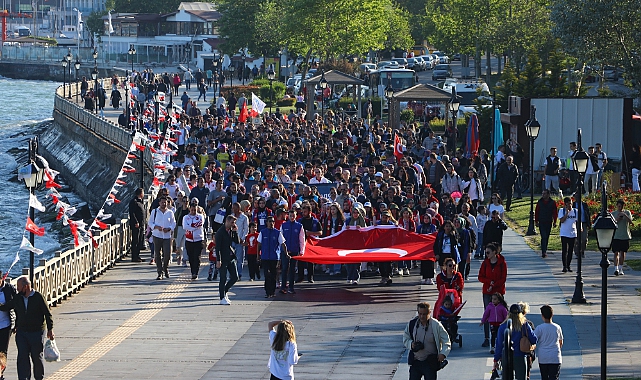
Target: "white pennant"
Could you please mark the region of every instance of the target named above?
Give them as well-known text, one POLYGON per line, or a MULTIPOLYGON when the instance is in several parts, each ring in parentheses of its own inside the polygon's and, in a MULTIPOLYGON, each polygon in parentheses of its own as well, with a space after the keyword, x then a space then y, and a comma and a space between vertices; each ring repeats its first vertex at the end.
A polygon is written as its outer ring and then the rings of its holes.
POLYGON ((30 241, 26 239, 27 238, 23 236, 22 242, 20 246, 20 250, 21 249, 27 250, 33 252, 38 255, 43 253, 43 250, 35 248, 30 242, 30 241))
POLYGON ((121 171, 118 177, 119 179, 127 177, 127 174, 121 171))
POLYGON ((133 161, 131 159, 127 158, 124 162, 128 164, 131 164, 133 161))
POLYGON ((111 217, 113 215, 111 214, 106 214, 102 211, 104 210, 100 210, 98 214, 97 213, 97 218, 101 219, 107 219, 111 217))
POLYGON ((30 194, 29 205, 29 206, 34 208, 41 212, 45 212, 45 208, 37 198, 34 194, 30 194))

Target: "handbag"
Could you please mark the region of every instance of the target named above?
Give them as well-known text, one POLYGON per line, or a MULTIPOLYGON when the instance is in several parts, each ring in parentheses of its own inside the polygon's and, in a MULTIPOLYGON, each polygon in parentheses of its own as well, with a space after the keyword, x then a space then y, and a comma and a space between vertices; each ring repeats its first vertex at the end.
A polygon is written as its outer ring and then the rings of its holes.
POLYGON ((214 222, 219 224, 223 224, 224 222, 226 211, 226 210, 221 207, 216 213, 216 214, 214 218, 214 222))
POLYGON ((522 326, 521 333, 522 331, 522 336, 519 342, 519 347, 521 352, 528 354, 536 349, 536 345, 531 343, 528 336, 527 335, 527 331, 524 332, 524 326, 522 326))

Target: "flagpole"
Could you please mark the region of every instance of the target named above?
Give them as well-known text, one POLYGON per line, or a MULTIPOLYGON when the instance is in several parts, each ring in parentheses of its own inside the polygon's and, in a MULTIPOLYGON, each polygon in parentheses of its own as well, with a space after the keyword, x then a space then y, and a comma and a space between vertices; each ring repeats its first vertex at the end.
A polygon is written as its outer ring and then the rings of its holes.
MULTIPOLYGON (((33 287, 34 275, 34 271, 35 261, 34 254, 33 250, 29 250, 29 265, 30 263, 29 279, 33 287)), ((29 160, 31 163, 35 162, 36 151, 37 147, 34 139, 30 139, 28 153, 29 151, 29 160)), ((32 222, 35 218, 35 209, 31 204, 29 207, 29 217, 32 222)), ((32 247, 35 247, 35 235, 33 231, 30 231, 30 235, 29 240, 32 247)), ((29 187, 30 196, 35 196, 35 187, 29 187)))

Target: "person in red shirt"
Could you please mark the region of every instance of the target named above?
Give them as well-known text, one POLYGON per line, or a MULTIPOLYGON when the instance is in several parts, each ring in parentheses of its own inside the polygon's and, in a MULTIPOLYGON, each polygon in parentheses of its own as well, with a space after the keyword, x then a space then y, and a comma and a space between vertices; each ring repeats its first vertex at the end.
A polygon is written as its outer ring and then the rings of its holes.
MULTIPOLYGON (((483 285, 483 295, 484 309, 491 302, 491 298, 494 293, 499 293, 503 296, 506 291, 505 286, 507 278, 507 264, 503 256, 499 253, 499 249, 495 243, 490 243, 486 245, 485 252, 486 257, 482 264, 479 271, 478 279, 483 285)), ((489 347, 490 329, 489 323, 485 323, 484 328, 485 340, 481 347, 489 347)))
POLYGON ((218 272, 218 268, 216 268, 216 263, 215 244, 215 240, 212 240, 208 245, 207 247, 209 259, 209 267, 208 278, 207 276, 208 281, 212 281, 217 279, 218 272))
POLYGON ((248 267, 249 271, 250 281, 254 281, 255 278, 260 280, 260 272, 258 264, 258 259, 257 252, 258 243, 257 239, 259 234, 257 231, 257 226, 255 222, 249 222, 249 232, 245 239, 245 244, 247 248, 246 254, 246 258, 248 263, 248 267))
POLYGON ((280 230, 280 226, 284 223, 287 218, 287 214, 283 208, 280 208, 276 209, 276 217, 274 220, 274 228, 278 230, 280 230))

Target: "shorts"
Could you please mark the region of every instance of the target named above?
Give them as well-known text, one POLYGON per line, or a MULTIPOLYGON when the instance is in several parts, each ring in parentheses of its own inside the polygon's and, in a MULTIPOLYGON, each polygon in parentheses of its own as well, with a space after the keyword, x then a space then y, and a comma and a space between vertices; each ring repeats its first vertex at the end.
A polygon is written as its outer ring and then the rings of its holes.
POLYGON ((613 239, 611 248, 613 252, 627 252, 629 249, 630 244, 630 240, 627 240, 613 239))

